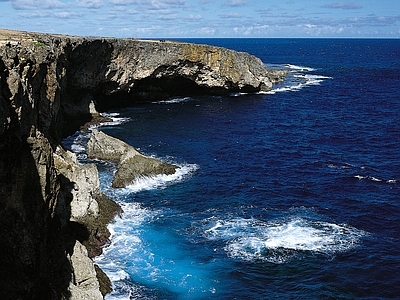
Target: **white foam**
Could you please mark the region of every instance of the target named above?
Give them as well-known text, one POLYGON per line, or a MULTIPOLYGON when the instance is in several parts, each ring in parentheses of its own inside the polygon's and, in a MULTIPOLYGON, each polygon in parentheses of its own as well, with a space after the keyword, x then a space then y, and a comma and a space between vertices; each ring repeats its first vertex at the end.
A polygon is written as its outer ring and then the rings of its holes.
POLYGON ((280 67, 289 69, 289 74, 285 78, 284 82, 276 84, 272 90, 267 92, 259 92, 262 94, 275 94, 281 92, 295 92, 300 90, 307 86, 311 86, 320 85, 324 80, 333 78, 327 76, 315 74, 309 74, 309 72, 317 71, 316 69, 309 67, 293 65, 294 64, 287 64, 280 67))
MULTIPOLYGON (((141 236, 141 225, 151 222, 161 214, 161 211, 144 208, 141 204, 134 202, 129 203, 125 202, 119 202, 123 212, 122 216, 115 219, 115 221, 109 224, 108 228, 111 234, 111 244, 103 249, 103 255, 94 258, 95 262, 102 268, 110 279, 113 285, 113 291, 107 295, 105 299, 135 299, 141 295, 140 286, 134 285, 127 270, 129 270, 129 264, 137 264, 146 269, 146 266, 142 261, 144 255, 147 259, 152 256, 145 248, 141 236)), ((141 297, 140 299, 146 299, 141 297)))
POLYGON ((179 167, 174 174, 168 175, 162 174, 154 176, 143 176, 137 179, 131 184, 125 188, 131 192, 137 192, 145 190, 159 189, 163 189, 174 183, 180 182, 185 179, 198 169, 198 165, 194 164, 184 164, 179 167))
POLYGON ((119 117, 120 115, 119 113, 111 112, 107 113, 100 113, 101 116, 111 119, 113 121, 102 122, 99 124, 91 126, 89 129, 93 130, 99 127, 108 126, 116 126, 121 125, 127 123, 131 121, 131 118, 127 117, 119 117))
MULTIPOLYGON (((204 293, 215 293, 215 288, 203 263, 193 260, 185 254, 187 250, 177 243, 174 236, 159 230, 157 225, 154 229, 152 223, 168 214, 167 210, 158 210, 145 208, 139 203, 133 202, 129 203, 121 203, 124 214, 108 226, 111 232, 111 244, 104 251, 103 255, 95 260, 99 265, 112 279, 114 290, 107 299, 146 299, 146 294, 153 294, 143 286, 153 285, 156 281, 160 286, 173 293, 185 295, 200 295, 204 297, 204 293)), ((194 296, 190 299, 199 298, 198 296, 194 296)))
POLYGON ((374 177, 370 177, 371 180, 377 182, 381 182, 384 180, 374 177))
MULTIPOLYGON (((229 96, 234 97, 238 97, 246 95, 248 95, 248 93, 240 92, 237 92, 229 94, 229 96)), ((260 93, 262 93, 261 91, 260 93)))
POLYGON ((178 103, 187 102, 191 100, 191 97, 176 97, 178 98, 173 98, 166 100, 156 101, 151 103, 158 104, 174 104, 178 103))
POLYGON ((79 160, 83 160, 87 158, 86 153, 86 146, 88 141, 90 137, 90 132, 76 131, 74 134, 66 138, 62 141, 63 146, 76 154, 76 155, 79 160))
POLYGON ((366 233, 353 227, 346 225, 339 225, 331 223, 319 221, 309 221, 302 218, 298 218, 284 221, 279 221, 272 223, 263 222, 258 220, 238 218, 230 220, 221 220, 209 219, 205 223, 209 228, 204 230, 204 234, 208 239, 225 241, 226 245, 224 249, 230 257, 242 259, 248 261, 260 260, 275 263, 282 263, 287 261, 301 252, 307 251, 307 252, 331 255, 340 252, 345 252, 355 247, 366 233))
POLYGON ((364 180, 376 182, 384 182, 389 184, 393 184, 397 183, 397 180, 395 179, 389 179, 387 180, 372 176, 368 176, 356 175, 354 177, 361 181, 362 180, 364 180))
POLYGON ((99 115, 109 118, 113 121, 106 122, 102 122, 98 124, 90 126, 88 131, 77 131, 72 135, 64 139, 62 143, 66 148, 70 150, 76 154, 79 160, 84 160, 87 158, 86 151, 86 147, 88 142, 90 138, 90 131, 99 127, 108 126, 117 126, 128 122, 132 119, 123 117, 119 117, 120 113, 102 113, 99 115))
POLYGON ((300 84, 303 85, 318 85, 326 79, 331 79, 331 77, 329 77, 321 75, 303 74, 298 74, 293 76, 296 78, 299 78, 304 80, 304 83, 300 84))
POLYGON ((315 71, 316 69, 309 67, 293 65, 294 64, 287 64, 284 66, 292 70, 300 71, 304 71, 308 72, 315 71))

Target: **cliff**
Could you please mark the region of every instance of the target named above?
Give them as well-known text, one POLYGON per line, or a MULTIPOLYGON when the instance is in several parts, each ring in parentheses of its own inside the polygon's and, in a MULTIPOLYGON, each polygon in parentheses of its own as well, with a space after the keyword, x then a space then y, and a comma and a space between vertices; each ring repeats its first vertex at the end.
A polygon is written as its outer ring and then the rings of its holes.
POLYGON ((253 92, 270 89, 273 83, 282 79, 286 73, 279 71, 267 70, 259 59, 247 54, 210 46, 158 41, 142 41, 131 39, 108 39, 75 37, 0 30, 0 227, 2 246, 0 250, 0 299, 98 299, 108 290, 98 284, 102 273, 89 258, 101 253, 101 248, 108 236, 106 225, 118 211, 118 207, 103 195, 99 186, 96 165, 81 166, 73 154, 61 148, 60 143, 63 136, 97 115, 97 111, 113 106, 130 105, 140 101, 165 98, 174 95, 188 95, 202 93, 218 94, 236 91, 253 92))

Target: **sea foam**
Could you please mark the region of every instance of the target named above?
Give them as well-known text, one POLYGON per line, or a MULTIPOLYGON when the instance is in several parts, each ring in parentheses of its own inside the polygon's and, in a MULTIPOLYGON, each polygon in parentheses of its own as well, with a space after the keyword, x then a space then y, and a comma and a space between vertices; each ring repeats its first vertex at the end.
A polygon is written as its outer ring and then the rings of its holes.
POLYGON ((281 92, 285 92, 298 91, 308 86, 319 85, 326 79, 332 79, 332 77, 322 75, 314 74, 309 73, 317 70, 311 67, 299 66, 291 64, 287 64, 285 65, 281 65, 280 69, 287 69, 289 72, 284 81, 280 83, 275 84, 271 91, 265 92, 259 92, 262 94, 273 94, 281 92))
POLYGON ((137 178, 137 179, 125 188, 134 193, 145 190, 159 189, 163 189, 171 185, 181 181, 190 177, 192 173, 198 169, 198 165, 194 164, 185 164, 181 165, 176 169, 175 173, 168 175, 162 174, 154 176, 142 176, 137 178))
POLYGON ((272 222, 265 222, 255 219, 250 219, 238 218, 225 220, 213 218, 204 221, 205 226, 209 228, 204 230, 204 235, 207 239, 214 240, 225 241, 224 249, 227 253, 229 257, 241 259, 247 261, 262 261, 274 263, 284 263, 295 257, 307 252, 315 254, 321 254, 330 256, 342 252, 348 251, 359 244, 361 238, 368 233, 345 224, 338 225, 333 223, 318 221, 312 221, 302 218, 295 218, 287 220, 280 220, 272 222))

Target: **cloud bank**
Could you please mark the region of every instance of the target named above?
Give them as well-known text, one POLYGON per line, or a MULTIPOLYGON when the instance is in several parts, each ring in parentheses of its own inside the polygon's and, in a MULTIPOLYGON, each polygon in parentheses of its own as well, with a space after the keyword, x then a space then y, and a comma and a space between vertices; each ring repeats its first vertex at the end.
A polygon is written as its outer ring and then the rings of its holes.
POLYGON ((47 32, 56 32, 77 35, 136 37, 395 37, 400 38, 400 4, 398 0, 387 0, 381 3, 361 2, 329 2, 323 5, 313 0, 291 1, 274 0, 262 1, 238 0, 0 0, 0 27, 47 32))

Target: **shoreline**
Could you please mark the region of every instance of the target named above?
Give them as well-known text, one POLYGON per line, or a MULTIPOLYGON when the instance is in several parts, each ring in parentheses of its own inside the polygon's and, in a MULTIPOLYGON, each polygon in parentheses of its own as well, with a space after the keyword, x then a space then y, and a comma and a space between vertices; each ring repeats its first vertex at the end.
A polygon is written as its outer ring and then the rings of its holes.
MULTIPOLYGON (((1 203, 0 222, 4 246, 0 253, 0 298, 45 298, 50 296, 54 299, 71 298, 102 299, 94 265, 89 257, 101 251, 101 246, 107 241, 106 220, 113 220, 109 211, 103 216, 103 210, 119 211, 114 205, 102 203, 97 168, 93 165, 80 165, 72 152, 64 151, 60 141, 74 130, 83 129, 108 120, 100 116, 96 111, 105 111, 112 107, 125 107, 148 101, 161 100, 178 95, 210 94, 215 95, 237 92, 254 92, 270 90, 273 84, 282 80, 288 72, 267 69, 261 60, 249 54, 218 47, 175 42, 147 41, 129 39, 78 37, 0 29, 0 199, 1 203), (88 249, 81 244, 87 240, 90 245, 88 249), (91 224, 82 227, 82 220, 91 224)), ((127 162, 133 164, 132 152, 128 150, 127 162)))

